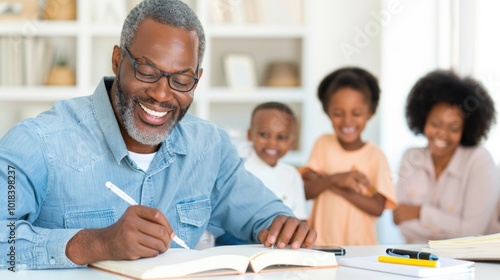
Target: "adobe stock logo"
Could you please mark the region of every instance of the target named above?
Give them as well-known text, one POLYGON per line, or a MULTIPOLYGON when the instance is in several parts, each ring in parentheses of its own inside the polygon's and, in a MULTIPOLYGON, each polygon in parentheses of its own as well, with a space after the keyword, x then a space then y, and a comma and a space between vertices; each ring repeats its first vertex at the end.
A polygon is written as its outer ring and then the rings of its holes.
POLYGON ((341 42, 339 46, 347 62, 351 62, 352 57, 353 55, 361 53, 361 50, 367 47, 371 43, 372 39, 380 35, 381 29, 389 25, 394 15, 400 14, 403 9, 399 0, 393 0, 388 3, 387 7, 379 12, 371 11, 370 15, 372 19, 365 24, 363 29, 357 26, 353 29, 355 33, 353 39, 352 44, 345 42, 341 42))

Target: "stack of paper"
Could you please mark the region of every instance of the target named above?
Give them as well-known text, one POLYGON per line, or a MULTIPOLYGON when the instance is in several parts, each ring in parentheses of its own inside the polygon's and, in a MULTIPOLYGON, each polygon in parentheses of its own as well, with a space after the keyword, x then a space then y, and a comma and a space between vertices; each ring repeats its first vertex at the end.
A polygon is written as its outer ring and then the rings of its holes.
POLYGON ((439 256, 443 256, 453 258, 476 260, 495 260, 500 261, 500 233, 488 235, 468 237, 440 240, 432 240, 428 242, 429 248, 422 248, 422 251, 433 253, 439 256))

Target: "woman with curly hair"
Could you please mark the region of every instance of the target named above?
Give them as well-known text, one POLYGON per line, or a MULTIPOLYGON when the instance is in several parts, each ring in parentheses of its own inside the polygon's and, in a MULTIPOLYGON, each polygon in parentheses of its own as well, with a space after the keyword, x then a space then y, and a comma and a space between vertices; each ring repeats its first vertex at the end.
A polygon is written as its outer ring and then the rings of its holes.
POLYGON ((484 234, 496 213, 495 209, 499 190, 495 180, 495 164, 489 152, 480 145, 481 140, 486 138, 491 125, 495 122, 495 113, 494 102, 484 88, 476 81, 470 78, 462 78, 450 71, 437 70, 430 73, 418 80, 411 90, 406 102, 406 115, 408 126, 416 135, 423 134, 427 139, 428 143, 426 148, 411 148, 405 152, 400 167, 396 191, 399 204, 393 212, 394 223, 398 225, 408 243, 425 243, 429 240, 443 239, 484 234))

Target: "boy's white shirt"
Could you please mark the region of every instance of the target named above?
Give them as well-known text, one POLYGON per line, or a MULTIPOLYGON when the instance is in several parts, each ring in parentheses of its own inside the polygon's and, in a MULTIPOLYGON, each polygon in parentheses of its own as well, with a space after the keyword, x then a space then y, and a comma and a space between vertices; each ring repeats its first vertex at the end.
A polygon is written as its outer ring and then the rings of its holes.
POLYGON ((306 211, 306 201, 304 191, 304 185, 300 174, 296 168, 288 164, 278 161, 276 165, 272 167, 263 161, 256 153, 253 149, 245 160, 245 168, 261 180, 268 188, 274 192, 276 196, 282 200, 293 212, 297 218, 304 220, 308 218, 306 211))

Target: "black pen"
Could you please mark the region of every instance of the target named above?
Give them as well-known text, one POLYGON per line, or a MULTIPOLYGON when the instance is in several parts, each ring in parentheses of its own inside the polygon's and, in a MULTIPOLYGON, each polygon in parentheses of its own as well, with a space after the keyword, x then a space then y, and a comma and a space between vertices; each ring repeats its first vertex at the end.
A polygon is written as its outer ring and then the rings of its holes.
POLYGON ((430 253, 418 251, 413 251, 409 250, 399 249, 388 248, 387 250, 386 248, 386 253, 391 256, 395 256, 402 257, 417 259, 432 260, 437 260, 439 259, 437 255, 430 253))

